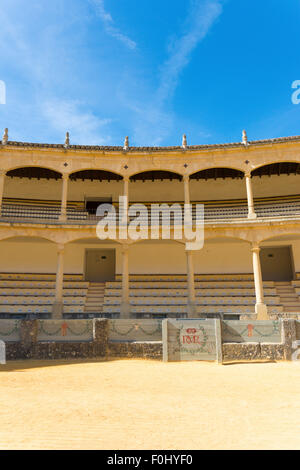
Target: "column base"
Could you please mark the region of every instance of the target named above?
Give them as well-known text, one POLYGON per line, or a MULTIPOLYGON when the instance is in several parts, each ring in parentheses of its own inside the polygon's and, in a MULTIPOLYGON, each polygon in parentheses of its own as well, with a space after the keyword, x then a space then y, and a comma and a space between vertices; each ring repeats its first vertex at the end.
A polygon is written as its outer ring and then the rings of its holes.
POLYGON ((53 304, 52 311, 52 319, 62 319, 63 317, 63 303, 61 302, 56 302, 53 304))
POLYGON ((196 318, 198 317, 197 312, 197 307, 195 303, 189 303, 188 302, 187 307, 188 318, 196 318))
POLYGON ((130 308, 130 304, 127 302, 122 302, 120 306, 120 318, 123 319, 127 319, 131 318, 130 308))
POLYGON ((251 212, 249 213, 248 214, 248 219, 256 219, 257 217, 256 213, 255 212, 251 212))
POLYGON ((257 320, 268 320, 270 319, 268 314, 267 311, 267 307, 266 305, 261 303, 262 304, 256 304, 255 307, 255 311, 257 315, 257 320))
POLYGON ((65 215, 60 215, 58 220, 60 221, 58 222, 67 222, 67 216, 65 215))

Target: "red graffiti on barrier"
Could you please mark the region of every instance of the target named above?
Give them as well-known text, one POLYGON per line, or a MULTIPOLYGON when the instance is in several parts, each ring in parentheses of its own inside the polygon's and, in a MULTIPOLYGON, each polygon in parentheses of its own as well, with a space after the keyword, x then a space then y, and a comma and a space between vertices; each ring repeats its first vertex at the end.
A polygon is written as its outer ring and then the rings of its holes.
POLYGON ((252 337, 253 335, 253 331, 254 325, 250 324, 247 325, 248 331, 248 337, 252 337))
POLYGON ((66 322, 64 322, 63 324, 62 322, 61 329, 61 334, 62 336, 66 336, 67 334, 67 330, 68 326, 66 322))

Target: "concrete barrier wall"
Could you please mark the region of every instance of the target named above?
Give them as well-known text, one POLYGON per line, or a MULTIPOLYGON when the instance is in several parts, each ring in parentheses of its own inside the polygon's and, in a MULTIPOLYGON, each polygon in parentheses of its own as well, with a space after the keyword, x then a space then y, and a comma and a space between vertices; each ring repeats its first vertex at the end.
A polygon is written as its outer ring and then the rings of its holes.
MULTIPOLYGON (((142 357, 162 359, 162 324, 160 320, 121 320, 96 319, 92 320, 0 320, 0 340, 6 341, 7 359, 23 359, 27 358, 42 359, 116 357, 142 357)), ((215 360, 221 357, 224 362, 251 360, 292 360, 296 341, 300 339, 300 321, 286 319, 278 321, 265 322, 205 320, 176 320, 168 319, 173 325, 184 326, 187 330, 196 326, 191 323, 196 322, 199 333, 198 344, 192 344, 186 340, 185 348, 189 344, 189 351, 182 351, 175 360, 187 359, 192 360, 215 360), (215 347, 216 335, 219 335, 219 352, 215 347), (218 331, 212 325, 217 322, 220 326, 218 331)), ((184 331, 175 328, 174 333, 182 336, 184 331)), ((186 331, 187 335, 192 334, 186 331)))
POLYGON ((222 341, 223 343, 234 342, 239 343, 252 342, 256 342, 260 343, 264 342, 273 343, 280 343, 282 340, 282 328, 281 321, 261 321, 231 320, 226 321, 221 321, 221 327, 222 341))
POLYGON ((167 319, 163 321, 162 329, 163 331, 163 361, 183 361, 196 360, 217 361, 221 362, 221 341, 220 320, 215 319, 197 320, 177 320, 167 319))
POLYGON ((20 340, 20 321, 18 320, 2 319, 4 320, 0 320, 0 340, 4 341, 5 342, 16 342, 20 340))
POLYGON ((72 342, 93 341, 93 334, 94 336, 93 327, 93 320, 39 320, 38 325, 37 341, 40 342, 46 341, 63 342, 72 342))
POLYGON ((162 341, 162 320, 157 319, 115 319, 113 320, 108 320, 109 324, 109 341, 118 341, 122 342, 127 341, 142 341, 146 342, 157 341, 162 341))
POLYGON ((79 324, 69 321, 65 322, 56 320, 54 321, 50 320, 45 325, 44 321, 34 320, 21 320, 19 323, 19 341, 10 341, 6 342, 6 352, 8 360, 29 359, 59 359, 82 358, 106 358, 108 349, 108 321, 105 319, 96 319, 89 321, 74 320, 79 324), (66 323, 70 325, 62 325, 66 323))

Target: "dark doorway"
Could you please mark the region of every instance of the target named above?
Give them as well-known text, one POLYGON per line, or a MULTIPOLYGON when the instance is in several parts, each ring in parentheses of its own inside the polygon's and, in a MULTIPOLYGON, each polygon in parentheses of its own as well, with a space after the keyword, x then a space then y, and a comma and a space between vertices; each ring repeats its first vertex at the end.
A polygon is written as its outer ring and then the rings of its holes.
POLYGON ((262 273, 262 277, 264 281, 290 281, 294 278, 294 274, 292 257, 291 246, 282 246, 280 247, 271 247, 261 248, 260 255, 262 273))
POLYGON ((115 278, 115 249, 87 249, 86 251, 85 276, 85 280, 93 282, 100 282, 113 281, 115 278))
POLYGON ((100 204, 107 203, 112 204, 112 197, 105 197, 100 198, 86 198, 85 201, 85 208, 88 213, 91 214, 95 215, 98 207, 100 204))

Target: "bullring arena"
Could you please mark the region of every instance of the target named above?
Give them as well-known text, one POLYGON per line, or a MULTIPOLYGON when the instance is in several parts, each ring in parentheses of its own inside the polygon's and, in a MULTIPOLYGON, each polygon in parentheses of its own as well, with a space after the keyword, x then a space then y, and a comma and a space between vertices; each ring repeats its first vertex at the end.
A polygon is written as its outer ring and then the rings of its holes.
POLYGON ((131 147, 128 139, 119 147, 83 146, 71 145, 68 134, 63 144, 40 144, 11 141, 6 128, 0 147, 0 254, 0 360, 7 363, 0 365, 0 449, 152 449, 252 449, 299 448, 300 334, 300 136, 250 142, 244 131, 240 142, 205 146, 188 146, 185 135, 180 147, 131 147), (163 239, 164 221, 158 217, 155 240, 150 235, 151 211, 139 221, 144 238, 132 239, 117 229, 113 238, 102 240, 97 237, 96 227, 100 219, 97 209, 100 204, 110 205, 110 213, 119 214, 120 196, 126 201, 126 223, 133 223, 129 205, 140 204, 147 208, 152 204, 204 206, 204 246, 190 250, 187 238, 174 239, 175 221, 170 219, 170 236, 163 239))

